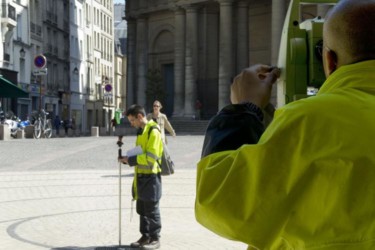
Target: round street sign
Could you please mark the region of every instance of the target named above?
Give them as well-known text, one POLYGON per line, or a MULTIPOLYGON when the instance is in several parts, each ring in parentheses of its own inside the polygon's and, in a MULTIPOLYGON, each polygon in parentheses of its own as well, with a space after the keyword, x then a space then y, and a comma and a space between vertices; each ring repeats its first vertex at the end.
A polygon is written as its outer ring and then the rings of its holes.
POLYGON ((34 61, 34 65, 38 68, 42 69, 45 68, 47 61, 46 57, 44 55, 40 54, 40 55, 35 56, 34 61))
POLYGON ((106 84, 105 87, 104 86, 106 92, 111 92, 112 90, 112 86, 110 84, 106 84))

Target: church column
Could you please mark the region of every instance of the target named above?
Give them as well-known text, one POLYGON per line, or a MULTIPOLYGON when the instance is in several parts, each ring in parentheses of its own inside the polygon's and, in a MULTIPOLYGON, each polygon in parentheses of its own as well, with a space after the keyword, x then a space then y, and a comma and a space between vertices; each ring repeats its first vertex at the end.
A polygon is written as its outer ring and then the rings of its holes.
POLYGON ((197 85, 196 81, 197 75, 197 62, 198 34, 198 27, 197 16, 198 18, 197 8, 193 6, 186 6, 186 34, 185 69, 185 108, 184 117, 192 117, 195 113, 195 102, 197 95, 197 85))
POLYGON ((233 42, 233 18, 232 14, 233 8, 233 0, 219 0, 220 6, 220 22, 219 61, 219 71, 218 102, 219 110, 230 103, 230 86, 232 77, 234 77, 233 42))
POLYGON ((127 91, 127 107, 135 103, 135 86, 136 58, 135 52, 136 50, 136 45, 135 41, 136 37, 136 21, 133 19, 128 19, 127 22, 128 29, 127 31, 128 33, 127 38, 128 36, 127 51, 127 81, 126 85, 127 91))
POLYGON ((185 73, 185 13, 184 9, 178 8, 175 12, 175 41, 174 48, 175 52, 174 65, 174 105, 173 116, 175 117, 184 116, 184 92, 185 85, 184 87, 185 73))
MULTIPOLYGON (((273 65, 277 65, 281 39, 281 36, 283 28, 285 18, 286 14, 286 5, 285 0, 272 0, 272 12, 271 35, 271 64, 273 65)), ((277 95, 278 89, 280 85, 276 86, 272 88, 271 97, 270 102, 275 106, 276 106, 277 100, 277 95)))
POLYGON ((238 22, 237 31, 237 52, 236 50, 237 56, 237 66, 235 74, 238 74, 243 69, 249 66, 249 34, 248 5, 248 1, 240 1, 239 3, 238 1, 237 14, 238 19, 237 24, 238 22))
POLYGON ((271 49, 271 62, 272 66, 277 64, 279 51, 281 36, 284 23, 284 21, 286 13, 286 7, 285 0, 272 0, 272 19, 271 30, 272 28, 271 35, 272 46, 271 49))
POLYGON ((146 94, 145 94, 147 83, 146 77, 147 71, 147 56, 148 52, 147 47, 147 21, 145 17, 141 17, 137 19, 137 98, 136 103, 145 106, 146 104, 146 94))

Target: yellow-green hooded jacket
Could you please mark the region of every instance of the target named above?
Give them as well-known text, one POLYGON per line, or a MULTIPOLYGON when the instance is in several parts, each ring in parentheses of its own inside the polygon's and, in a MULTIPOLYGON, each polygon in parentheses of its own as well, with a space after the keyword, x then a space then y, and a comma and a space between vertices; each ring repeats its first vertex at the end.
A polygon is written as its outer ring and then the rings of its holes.
POLYGON ((250 249, 283 249, 356 250, 375 249, 375 61, 371 60, 341 67, 328 78, 316 96, 291 103, 277 110, 273 121, 255 145, 244 145, 237 150, 219 152, 206 156, 198 163, 196 204, 195 211, 197 220, 204 226, 223 237, 247 243, 250 249))
POLYGON ((139 130, 136 141, 136 146, 141 146, 143 153, 138 155, 129 157, 128 162, 130 166, 134 166, 134 179, 132 189, 133 198, 137 200, 139 199, 145 201, 158 201, 161 197, 162 192, 161 177, 161 170, 156 159, 160 159, 163 151, 163 146, 160 132, 156 129, 149 130, 154 126, 159 127, 153 120, 147 122, 144 128, 139 130))

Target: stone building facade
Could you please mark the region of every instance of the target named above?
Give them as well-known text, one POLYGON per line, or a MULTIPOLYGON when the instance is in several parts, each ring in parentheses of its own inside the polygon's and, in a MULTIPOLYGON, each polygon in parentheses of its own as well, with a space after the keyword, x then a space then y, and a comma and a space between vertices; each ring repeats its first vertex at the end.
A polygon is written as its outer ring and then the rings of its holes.
POLYGON ((284 17, 289 1, 285 0, 158 0, 149 1, 145 0, 126 0, 126 19, 128 23, 128 62, 127 79, 128 105, 136 102, 151 109, 152 100, 148 99, 146 93, 148 82, 146 75, 149 70, 160 70, 163 79, 162 84, 166 94, 163 101, 164 111, 168 116, 189 118, 195 115, 195 103, 198 98, 203 105, 202 110, 203 118, 208 118, 230 102, 230 84, 234 76, 247 66, 256 63, 276 64, 284 17))
POLYGON ((125 72, 125 57, 116 51, 114 45, 114 22, 113 17, 114 7, 113 0, 4 0, 0 6, 1 20, 1 26, 0 33, 2 40, 0 44, 0 73, 8 80, 29 94, 28 97, 16 98, 5 97, 0 99, 0 108, 5 111, 11 111, 23 120, 27 119, 36 110, 43 109, 50 113, 50 117, 57 115, 63 120, 75 119, 77 133, 89 133, 92 126, 100 127, 103 132, 110 132, 110 122, 117 108, 124 108, 125 93, 123 79, 125 72), (35 65, 35 56, 44 56, 46 63, 45 68, 39 70, 35 65))

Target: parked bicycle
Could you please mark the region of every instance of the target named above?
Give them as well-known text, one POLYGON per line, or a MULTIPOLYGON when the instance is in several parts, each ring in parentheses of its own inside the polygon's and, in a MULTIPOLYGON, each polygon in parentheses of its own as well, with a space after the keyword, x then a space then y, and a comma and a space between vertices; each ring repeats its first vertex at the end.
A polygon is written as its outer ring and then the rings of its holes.
POLYGON ((40 113, 37 115, 33 124, 34 124, 34 138, 39 139, 43 133, 45 138, 51 138, 52 134, 52 126, 51 119, 47 119, 49 118, 47 117, 49 113, 42 109, 40 113))

